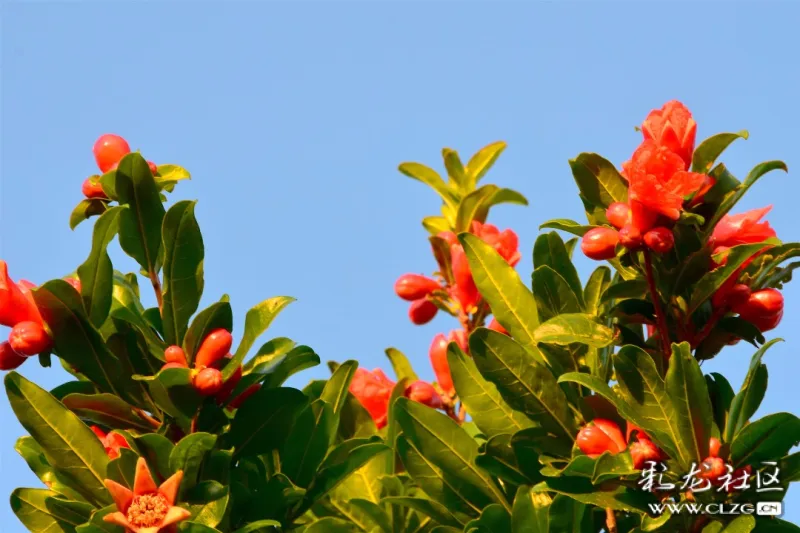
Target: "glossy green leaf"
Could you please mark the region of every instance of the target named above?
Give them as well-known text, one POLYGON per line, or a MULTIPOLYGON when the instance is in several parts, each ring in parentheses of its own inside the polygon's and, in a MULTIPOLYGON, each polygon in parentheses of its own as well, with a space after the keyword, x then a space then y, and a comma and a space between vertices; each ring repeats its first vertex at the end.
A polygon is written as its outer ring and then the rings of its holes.
POLYGON ((725 198, 713 216, 707 227, 709 234, 722 217, 727 214, 753 185, 764 175, 775 170, 781 170, 788 172, 786 164, 782 161, 767 161, 757 165, 750 171, 745 179, 735 192, 725 197, 725 198))
POLYGON ((767 373, 766 366, 761 362, 766 351, 775 344, 784 340, 776 337, 759 348, 752 357, 748 372, 741 388, 732 401, 723 438, 724 442, 731 442, 736 434, 742 429, 747 422, 757 411, 766 392, 767 382, 767 373))
POLYGON ((281 356, 286 354, 294 348, 297 344, 292 340, 285 337, 277 337, 266 342, 261 346, 254 357, 247 361, 244 365, 243 371, 245 375, 252 371, 256 367, 263 363, 269 362, 281 356))
POLYGON ((536 239, 533 252, 534 262, 534 268, 537 269, 543 266, 549 266, 563 278, 572 290, 581 308, 584 306, 583 295, 583 287, 577 272, 570 258, 570 255, 561 237, 555 232, 548 232, 541 235, 536 239))
POLYGON ((460 528, 462 524, 454 516, 446 506, 434 500, 417 497, 388 497, 381 500, 382 502, 412 509, 422 514, 431 518, 436 522, 440 524, 452 527, 460 528))
POLYGON ((436 191, 446 204, 453 206, 455 205, 455 198, 452 192, 439 174, 432 169, 419 163, 408 162, 399 165, 398 170, 402 173, 411 178, 426 184, 436 191))
POLYGON ((569 161, 573 176, 584 198, 591 204, 605 210, 611 203, 627 201, 627 183, 622 177, 614 165, 597 154, 591 153, 581 153, 574 159, 569 161))
POLYGON ((74 393, 66 396, 62 399, 62 403, 80 418, 114 429, 133 429, 145 432, 155 429, 129 404, 119 397, 108 393, 86 395, 74 393))
POLYGON ((281 527, 281 523, 275 520, 258 520, 247 525, 237 530, 233 533, 254 533, 264 528, 271 527, 281 527))
POLYGON ((717 159, 729 145, 739 138, 747 140, 750 134, 745 130, 735 133, 721 133, 711 136, 700 143, 695 149, 692 158, 692 163, 691 168, 692 172, 707 173, 712 167, 717 159))
POLYGON ((609 286, 604 292, 601 297, 601 302, 606 302, 616 300, 632 298, 643 299, 647 293, 648 289, 646 280, 642 278, 628 280, 622 280, 609 286))
POLYGON ((350 360, 341 364, 334 372, 327 382, 322 392, 321 399, 331 405, 334 414, 338 414, 341 410, 346 400, 350 384, 358 367, 358 362, 354 360, 350 360))
POLYGON ((476 464, 497 478, 512 485, 528 484, 540 480, 542 476, 529 476, 531 469, 521 465, 513 447, 511 434, 499 434, 490 438, 479 447, 479 454, 476 458, 476 464))
POLYGON ((419 379, 410 362, 406 356, 401 352, 398 349, 390 347, 385 350, 386 355, 390 361, 396 376, 397 380, 408 379, 409 383, 416 381, 419 379))
POLYGON ((592 273, 584 289, 584 299, 586 307, 586 312, 591 315, 598 313, 601 297, 611 280, 611 272, 609 268, 605 266, 600 266, 592 273))
POLYGON ((579 343, 598 348, 602 348, 609 345, 613 342, 613 333, 610 328, 597 322, 592 315, 577 313, 570 313, 556 316, 539 325, 534 334, 534 340, 538 343, 550 343, 560 345, 579 343))
POLYGON ((283 296, 268 299, 260 303, 249 310, 246 315, 245 321, 244 334, 239 344, 232 360, 226 367, 223 373, 225 379, 229 378, 233 373, 238 365, 242 363, 245 357, 256 340, 268 329, 275 317, 289 304, 296 300, 290 297, 283 296))
POLYGON ((789 413, 773 413, 745 426, 735 437, 731 444, 731 460, 734 466, 747 465, 757 465, 763 461, 773 461, 786 455, 792 448, 800 443, 800 419, 789 413))
POLYGON ((187 368, 168 368, 160 370, 155 376, 134 376, 135 380, 146 383, 151 395, 162 409, 180 422, 183 426, 187 426, 188 422, 195 414, 203 399, 192 385, 191 371, 187 368))
POLYGON ((535 346, 534 331, 539 324, 534 295, 528 290, 512 267, 489 245, 476 236, 469 234, 461 234, 459 238, 464 248, 476 285, 484 299, 488 302, 497 321, 507 329, 514 339, 533 352, 538 352, 535 346))
POLYGON ((557 383, 552 373, 543 365, 535 361, 533 357, 511 338, 488 329, 478 329, 469 337, 470 352, 481 375, 496 386, 504 400, 514 409, 523 413, 565 443, 571 443, 577 433, 577 426, 568 406, 566 395, 557 383))
POLYGON ((92 245, 90 253, 85 262, 78 267, 77 271, 81 284, 81 294, 86 312, 92 324, 96 327, 100 327, 106 319, 111 308, 113 279, 113 267, 106 248, 117 234, 120 208, 116 207, 110 209, 98 218, 93 229, 92 245))
POLYGON ((570 497, 561 494, 557 494, 550 505, 548 515, 549 531, 554 533, 556 532, 573 533, 594 533, 595 530, 593 526, 591 513, 592 508, 570 497))
POLYGON ((477 184, 480 180, 493 165, 506 147, 506 143, 502 141, 498 141, 490 144, 482 148, 471 157, 467 163, 466 170, 472 184, 477 184))
POLYGON ((379 531, 392 532, 392 524, 388 513, 379 505, 369 500, 358 498, 353 498, 347 503, 352 507, 358 509, 362 515, 369 517, 371 525, 378 527, 379 531))
POLYGON ((15 372, 9 372, 4 379, 7 393, 12 409, 22 425, 36 442, 41 446, 50 464, 61 472, 69 475, 75 484, 70 484, 92 503, 103 504, 111 503, 111 499, 103 484, 108 461, 104 448, 93 432, 77 417, 47 392, 15 372))
POLYGON ((672 352, 665 380, 667 394, 675 407, 676 420, 679 438, 677 442, 691 453, 698 464, 708 456, 708 445, 713 425, 713 411, 703 373, 697 361, 692 355, 690 345, 684 342, 678 345, 672 344, 672 352))
POLYGON ((331 403, 321 400, 316 400, 303 409, 298 415, 289 432, 281 454, 281 470, 295 485, 305 488, 309 486, 317 469, 323 460, 336 433, 338 425, 338 420, 331 403))
POLYGON ((171 187, 178 182, 184 180, 191 179, 190 173, 184 168, 177 165, 169 164, 164 164, 162 165, 158 165, 155 180, 159 188, 163 190, 171 187))
POLYGON ((562 276, 548 265, 544 265, 535 269, 532 275, 532 288, 536 298, 539 319, 544 322, 560 314, 581 313, 581 304, 573 290, 562 276))
POLYGON ((485 202, 500 189, 495 185, 485 185, 466 195, 459 204, 456 217, 455 231, 457 233, 469 230, 472 222, 485 202))
POLYGON ((197 314, 192 321, 183 341, 183 348, 187 358, 187 362, 191 365, 195 355, 205 337, 215 329, 225 329, 232 332, 233 326, 233 316, 232 309, 229 302, 222 300, 213 304, 197 314))
POLYGON ((172 206, 163 218, 162 237, 164 252, 163 305, 162 317, 166 342, 170 345, 181 345, 187 330, 190 319, 197 309, 202 296, 204 283, 203 273, 204 247, 201 231, 194 214, 196 202, 182 201, 172 206))
POLYGON ((502 397, 495 384, 485 379, 481 374, 472 358, 464 354, 455 343, 450 343, 447 355, 450 370, 454 384, 460 400, 466 407, 471 418, 488 437, 505 433, 515 433, 534 424, 521 412, 513 410, 502 397))
POLYGON ((736 273, 743 263, 757 252, 765 247, 765 243, 758 243, 754 244, 746 244, 735 246, 730 248, 725 265, 719 267, 707 273, 694 285, 688 309, 686 313, 690 314, 696 310, 701 304, 713 296, 713 295, 723 284, 726 280, 736 273))
POLYGON ((319 357, 310 347, 301 345, 296 347, 284 356, 268 363, 265 363, 254 369, 253 374, 265 374, 264 386, 270 388, 280 387, 287 379, 296 373, 314 366, 318 365, 320 361, 319 357))
POLYGON ((552 497, 545 493, 539 493, 533 492, 529 486, 523 486, 518 490, 514 500, 511 521, 510 533, 549 533, 549 520, 548 516, 550 507, 552 504, 552 497))
POLYGON ((101 215, 107 210, 108 202, 101 199, 82 199, 71 212, 69 221, 70 229, 73 230, 82 222, 94 216, 101 215))
POLYGON ((362 530, 352 523, 335 517, 325 517, 313 522, 304 529, 302 533, 358 533, 362 530))
POLYGON ((124 486, 133 487, 135 482, 136 465, 138 457, 134 452, 129 449, 122 448, 119 450, 120 456, 110 461, 106 473, 106 477, 124 486))
POLYGON ((480 507, 493 503, 508 505, 502 492, 493 480, 475 466, 475 458, 479 452, 477 442, 473 439, 449 417, 420 404, 404 398, 398 398, 394 405, 394 414, 404 434, 425 457, 438 467, 456 483, 459 492, 480 507))
POLYGON ((145 159, 138 153, 129 153, 119 162, 114 179, 114 189, 116 197, 123 208, 119 220, 119 242, 123 250, 138 262, 142 269, 152 277, 156 275, 160 267, 162 253, 161 230, 165 212, 154 178, 145 159))
POLYGON ((201 432, 190 434, 183 438, 175 445, 170 454, 169 461, 170 468, 174 473, 180 470, 184 472, 184 476, 181 485, 182 495, 195 486, 202 463, 206 456, 214 447, 217 440, 217 436, 201 432))
POLYGON ((32 291, 36 303, 52 333, 53 339, 53 351, 61 358, 89 378, 103 391, 118 393, 119 362, 106 346, 100 333, 94 328, 85 312, 80 296, 68 282, 59 279, 51 281, 32 291))
POLYGON ((308 401, 305 395, 296 389, 286 388, 262 388, 237 410, 228 435, 230 445, 235 447, 234 456, 239 457, 262 454, 280 448, 284 443, 287 437, 285 430, 291 423, 299 411, 304 408, 308 401))
POLYGON ((218 527, 224 518, 227 506, 230 499, 230 488, 223 485, 217 481, 210 480, 199 483, 190 490, 183 492, 188 509, 192 513, 189 522, 211 528, 218 527))
POLYGON ((592 225, 582 224, 573 220, 567 219, 552 219, 540 225, 538 229, 553 229, 563 231, 579 237, 583 236, 592 229, 600 226, 592 225))
POLYGON ((498 504, 491 504, 483 509, 480 517, 466 524, 464 531, 468 533, 507 533, 511 527, 511 518, 508 510, 498 504))
POLYGON ((88 520, 93 509, 91 505, 80 502, 66 500, 53 491, 42 489, 18 488, 12 492, 10 501, 12 510, 28 531, 36 533, 75 533, 75 527, 82 524, 88 520))
POLYGON ((469 190, 468 187, 466 172, 458 154, 456 151, 445 147, 442 151, 442 156, 444 163, 450 182, 457 187, 463 190, 469 190))
POLYGON ((15 445, 15 449, 25 461, 31 470, 49 489, 62 495, 69 499, 83 501, 86 500, 81 494, 67 484, 70 480, 54 469, 46 457, 44 451, 38 443, 31 436, 23 436, 18 439, 15 445))
POLYGON ((477 516, 480 512, 481 507, 470 500, 460 489, 462 482, 444 471, 425 456, 404 436, 400 434, 396 441, 396 448, 406 471, 427 495, 450 511, 459 522, 464 523, 471 517, 477 516))
POLYGON ((609 508, 620 511, 635 512, 645 512, 649 510, 648 504, 657 502, 653 495, 638 488, 633 489, 622 486, 609 487, 599 492, 589 479, 580 477, 555 477, 549 478, 533 487, 534 492, 554 492, 558 494, 562 494, 587 505, 593 505, 603 508, 609 508))
POLYGON ((170 464, 170 459, 174 446, 172 442, 162 435, 154 433, 150 433, 134 437, 132 445, 137 449, 139 455, 145 458, 150 468, 154 473, 158 477, 163 481, 173 474, 170 464))
POLYGON ((718 373, 710 373, 705 376, 710 398, 714 412, 714 421, 717 427, 723 435, 728 419, 729 413, 735 394, 730 384, 725 377, 718 373))

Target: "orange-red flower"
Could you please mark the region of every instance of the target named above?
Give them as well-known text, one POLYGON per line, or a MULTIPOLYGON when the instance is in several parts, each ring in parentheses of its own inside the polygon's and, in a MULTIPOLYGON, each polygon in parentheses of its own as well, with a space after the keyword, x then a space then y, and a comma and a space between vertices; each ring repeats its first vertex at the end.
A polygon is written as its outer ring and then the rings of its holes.
POLYGON ((715 227, 710 240, 711 247, 716 248, 721 246, 730 247, 742 244, 757 243, 776 236, 776 233, 767 221, 760 222, 763 217, 771 210, 772 206, 768 206, 760 209, 755 209, 735 215, 725 215, 715 227))
POLYGON ((685 171, 687 165, 680 157, 665 146, 658 146, 653 140, 645 140, 634 153, 630 161, 623 164, 624 174, 629 183, 629 199, 631 206, 632 225, 642 234, 650 229, 660 214, 674 221, 679 218, 686 198, 696 193, 707 185, 707 175, 685 171))
POLYGON ((105 484, 115 502, 118 511, 104 516, 103 520, 124 527, 128 533, 157 533, 189 517, 191 513, 187 510, 174 505, 183 475, 183 471, 178 471, 160 486, 156 485, 144 459, 139 457, 136 466, 134 485, 132 490, 110 479, 105 479, 105 484))
POLYGON ((34 285, 28 282, 14 283, 8 274, 8 267, 6 261, 0 260, 0 324, 11 327, 20 322, 27 321, 33 321, 41 323, 42 319, 32 297, 30 290, 34 285))
POLYGON ((363 368, 358 368, 349 387, 350 392, 354 395, 368 412, 379 429, 383 428, 386 424, 390 397, 395 383, 384 374, 382 370, 376 369, 369 371, 363 368))
POLYGON ((507 229, 500 232, 498 228, 492 224, 473 221, 472 223, 471 232, 480 238, 495 249, 512 267, 516 265, 522 257, 518 249, 518 237, 513 230, 507 229))
POLYGON ((107 434, 97 426, 92 425, 91 430, 97 435, 104 447, 107 455, 112 460, 120 457, 120 448, 131 448, 123 436, 112 431, 107 434))
POLYGON ((660 110, 653 110, 648 114, 641 127, 645 140, 651 140, 660 146, 664 146, 682 158, 686 165, 690 165, 695 144, 697 126, 690 111, 679 101, 674 100, 666 103, 660 110))

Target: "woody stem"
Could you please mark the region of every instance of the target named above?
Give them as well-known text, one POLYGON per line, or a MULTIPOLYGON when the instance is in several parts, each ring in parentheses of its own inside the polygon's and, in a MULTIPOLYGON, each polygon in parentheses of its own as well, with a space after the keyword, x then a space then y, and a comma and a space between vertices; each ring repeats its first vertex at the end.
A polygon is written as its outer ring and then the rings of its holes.
POLYGON ((154 290, 159 310, 161 313, 163 310, 163 304, 162 289, 160 280, 157 272, 151 271, 149 275, 152 286, 154 290))
POLYGON ((151 416, 143 410, 135 407, 134 411, 151 425, 153 428, 157 429, 161 427, 161 422, 160 422, 151 416))
POLYGON ((669 334, 666 318, 661 305, 661 301, 656 287, 651 256, 648 250, 643 251, 645 271, 648 286, 653 302, 659 334, 662 344, 663 356, 668 359, 671 353, 669 334))
POLYGON ((614 510, 610 508, 606 508, 606 527, 607 533, 618 533, 618 530, 614 510))

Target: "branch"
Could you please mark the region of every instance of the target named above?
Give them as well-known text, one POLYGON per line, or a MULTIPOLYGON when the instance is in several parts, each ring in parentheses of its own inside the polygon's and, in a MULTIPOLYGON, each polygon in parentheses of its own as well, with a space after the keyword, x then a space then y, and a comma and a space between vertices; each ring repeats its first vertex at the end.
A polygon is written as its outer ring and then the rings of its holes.
POLYGON ((653 268, 650 253, 647 249, 643 251, 645 267, 645 273, 649 289, 655 310, 659 335, 661 339, 664 358, 669 359, 671 353, 669 332, 665 315, 662 308, 659 294, 657 290, 653 273, 653 268))
POLYGON ((606 512, 606 527, 607 533, 618 533, 618 530, 616 520, 613 509, 607 507, 606 512))

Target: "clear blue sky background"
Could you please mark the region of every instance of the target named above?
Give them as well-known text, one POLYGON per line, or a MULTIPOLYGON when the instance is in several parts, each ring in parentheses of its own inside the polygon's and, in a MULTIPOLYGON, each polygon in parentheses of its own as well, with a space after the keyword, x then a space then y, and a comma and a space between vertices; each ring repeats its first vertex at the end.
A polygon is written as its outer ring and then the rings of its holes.
MULTIPOLYGON (((2 179, 0 193, 0 256, 9 262, 12 276, 40 283, 71 272, 89 253, 90 223, 70 232, 67 216, 81 197, 81 181, 95 171, 91 148, 97 135, 115 131, 155 162, 181 164, 193 172, 193 181, 179 185, 174 198, 199 199, 198 216, 206 238, 206 305, 227 291, 236 310, 238 334, 247 308, 267 297, 289 294, 298 298, 273 325, 272 336, 284 335, 315 348, 324 360, 356 358, 369 367, 388 366, 382 350, 394 345, 409 355, 426 378, 432 378, 426 351, 433 336, 456 325, 444 315, 422 328, 409 324, 406 304, 393 296, 393 281, 404 272, 431 272, 434 266, 420 218, 439 212, 435 194, 395 171, 399 162, 413 159, 440 168, 440 149, 447 145, 467 156, 489 142, 504 139, 510 146, 486 180, 520 190, 530 198, 531 207, 501 206, 490 215, 494 223, 517 230, 524 256, 518 271, 529 279, 532 247, 540 222, 561 217, 582 220, 583 214, 566 161, 582 151, 596 151, 621 164, 641 139, 634 129, 650 109, 676 97, 694 110, 701 138, 722 131, 750 130, 752 140, 735 143, 723 159, 740 177, 761 160, 784 158, 792 173, 768 175, 744 200, 738 210, 775 204, 769 219, 784 240, 800 241, 797 219, 800 70, 795 69, 800 6, 792 2, 652 2, 472 3, 440 2, 215 2, 5 2, 2 7, 2 179)), ((800 414, 797 398, 800 285, 787 289, 787 320, 773 333, 788 340, 769 352, 770 386, 760 414, 784 410, 800 414)), ((4 398, 0 402, 0 499, 18 485, 39 486, 12 446, 22 432, 4 398)), ((738 389, 753 349, 742 343, 703 368, 724 372, 738 389)), ((20 371, 49 388, 67 377, 59 368, 43 369, 31 360, 20 371)), ((0 531, 23 530, 5 503, 0 503, 0 531)), ((800 523, 800 490, 788 496, 786 519, 800 523)), ((294 386, 328 374, 322 365, 294 379, 294 386)), ((133 265, 115 246, 112 255, 118 268, 131 272, 133 265)), ((594 265, 581 256, 576 259, 584 280, 594 265)))

